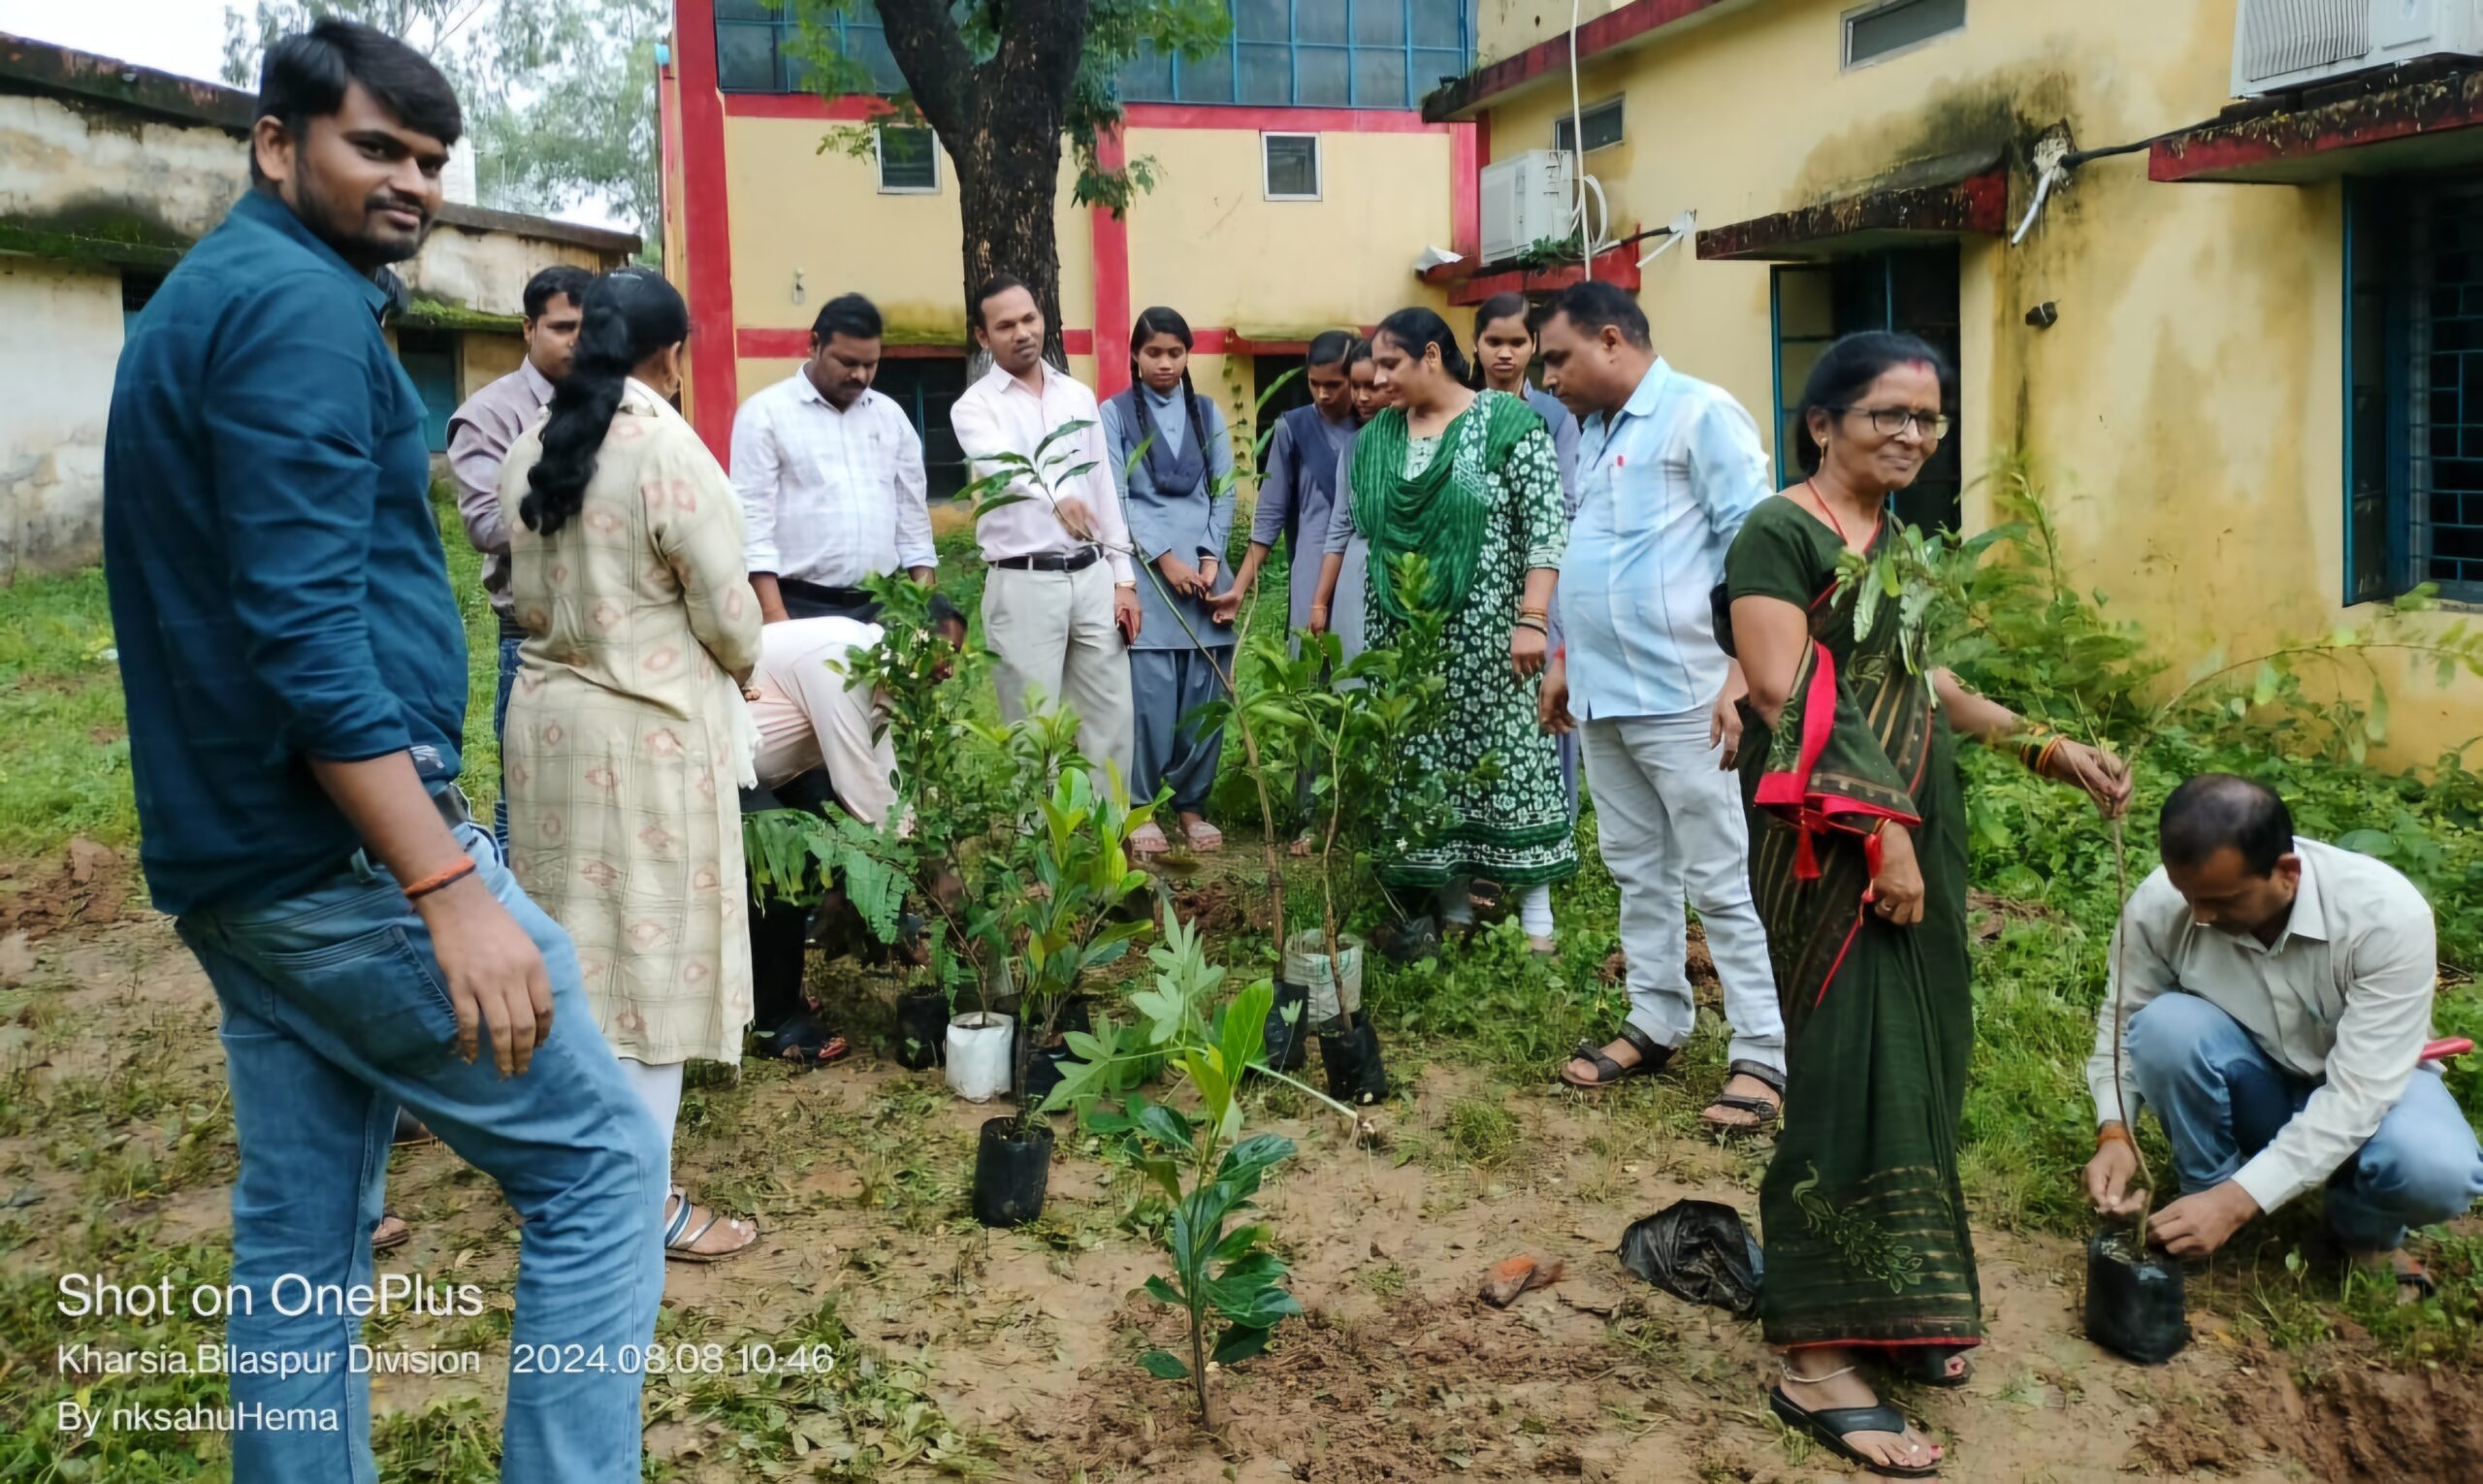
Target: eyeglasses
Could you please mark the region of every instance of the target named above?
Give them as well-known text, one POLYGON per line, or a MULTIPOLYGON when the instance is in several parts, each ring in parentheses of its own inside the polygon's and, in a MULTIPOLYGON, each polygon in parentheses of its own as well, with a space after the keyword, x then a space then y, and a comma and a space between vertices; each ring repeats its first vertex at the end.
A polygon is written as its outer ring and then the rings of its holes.
POLYGON ((1916 428, 1924 439, 1935 442, 1946 437, 1952 426, 1951 421, 1945 413, 1922 413, 1912 409, 1891 407, 1865 408, 1847 406, 1834 409, 1839 413, 1859 412, 1868 417, 1874 430, 1884 437, 1896 437, 1910 426, 1916 428))

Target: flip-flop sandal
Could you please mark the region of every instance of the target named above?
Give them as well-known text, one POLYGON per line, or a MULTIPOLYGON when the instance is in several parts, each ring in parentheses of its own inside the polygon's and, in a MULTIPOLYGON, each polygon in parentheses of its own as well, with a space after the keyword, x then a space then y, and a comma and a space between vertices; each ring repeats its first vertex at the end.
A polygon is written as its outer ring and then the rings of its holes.
POLYGON ((1224 834, 1217 826, 1203 822, 1198 825, 1187 828, 1184 834, 1192 849, 1202 854, 1220 852, 1224 844, 1224 834))
POLYGON ((1150 822, 1127 836, 1126 847, 1131 855, 1144 858, 1163 855, 1171 849, 1171 842, 1159 826, 1150 822))
POLYGON ((761 1039, 761 1047, 768 1058, 785 1062, 798 1070, 807 1071, 829 1065, 846 1057, 852 1049, 846 1038, 822 1025, 807 1012, 800 1012, 761 1039))
POLYGON ((720 1252, 701 1252, 694 1247, 725 1217, 710 1209, 707 1220, 693 1231, 689 1229, 692 1213, 698 1208, 683 1189, 676 1187, 673 1192, 675 1211, 667 1221, 662 1235, 663 1254, 666 1259, 703 1265, 718 1263, 742 1254, 756 1244, 759 1235, 754 1222, 749 1238, 739 1246, 720 1252))
POLYGON ((1935 1478, 1941 1469, 1938 1462, 1919 1467, 1883 1463, 1844 1440, 1851 1434, 1868 1432, 1903 1435, 1909 1427, 1908 1419, 1897 1408, 1884 1403, 1872 1406, 1806 1410, 1789 1399, 1779 1385, 1768 1388, 1771 1410, 1790 1428, 1804 1433, 1830 1452, 1880 1476, 1898 1478, 1935 1478))
POLYGON ((1639 1060, 1625 1067, 1604 1054, 1600 1047, 1581 1041, 1570 1058, 1586 1060, 1596 1069, 1596 1081, 1590 1082, 1575 1081, 1568 1074, 1565 1062, 1558 1076, 1564 1084, 1585 1090, 1599 1090, 1633 1077, 1654 1076, 1661 1072, 1676 1054, 1675 1048, 1661 1048, 1635 1026, 1625 1022, 1616 1038, 1628 1044, 1639 1052, 1639 1060))
POLYGON ((2401 1249, 2391 1255, 2387 1263, 2355 1261, 2361 1269, 2376 1278, 2384 1274, 2397 1285, 2397 1302, 2401 1307, 2418 1304, 2435 1296, 2436 1292, 2435 1282, 2420 1260, 2401 1249))
POLYGON ((382 1218, 374 1227, 370 1246, 373 1252, 385 1251, 403 1245, 410 1240, 411 1233, 410 1226, 392 1210, 384 1209, 382 1218), (392 1230, 390 1222, 396 1223, 392 1230))
POLYGON ((1720 1093, 1701 1113, 1700 1121, 1707 1126, 1734 1134, 1757 1134, 1772 1130, 1781 1118, 1785 1082, 1783 1075, 1759 1063, 1737 1059, 1728 1064, 1727 1081, 1735 1075, 1747 1076, 1768 1086, 1776 1094, 1773 1100, 1744 1095, 1720 1093), (1745 1123, 1730 1122, 1706 1116, 1718 1108, 1750 1113, 1753 1121, 1745 1123))

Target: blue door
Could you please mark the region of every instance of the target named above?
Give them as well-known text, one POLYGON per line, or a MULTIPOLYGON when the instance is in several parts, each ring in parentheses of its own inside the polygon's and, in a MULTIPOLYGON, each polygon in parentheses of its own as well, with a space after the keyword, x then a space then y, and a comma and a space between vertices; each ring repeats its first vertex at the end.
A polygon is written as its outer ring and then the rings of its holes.
POLYGON ((425 405, 424 429, 427 447, 434 453, 445 453, 448 423, 459 403, 458 350, 455 336, 438 332, 400 331, 398 354, 425 405))

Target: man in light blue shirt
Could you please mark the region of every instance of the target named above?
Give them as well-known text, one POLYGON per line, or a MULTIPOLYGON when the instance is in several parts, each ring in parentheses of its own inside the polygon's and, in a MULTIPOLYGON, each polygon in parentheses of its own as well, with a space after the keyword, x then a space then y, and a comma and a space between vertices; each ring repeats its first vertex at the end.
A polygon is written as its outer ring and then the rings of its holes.
POLYGON ((1545 385, 1581 418, 1572 536, 1557 597, 1567 643, 1546 670, 1541 706, 1550 730, 1580 728, 1602 855, 1618 886, 1630 1011, 1618 1038, 1599 1050, 1584 1045, 1561 1075, 1573 1085, 1595 1087, 1661 1070, 1693 1031, 1695 1008, 1687 975, 1685 896, 1699 912, 1733 1032, 1729 1080, 1703 1117, 1719 1127, 1762 1127, 1775 1120, 1784 1082, 1784 1033, 1765 939, 1749 887, 1747 824, 1730 767, 1738 745, 1740 676, 1713 634, 1711 592, 1723 576, 1725 552, 1749 512, 1771 493, 1768 464, 1751 415, 1724 390, 1676 372, 1655 354, 1645 314, 1619 287, 1591 280, 1563 294, 1541 329, 1545 385))

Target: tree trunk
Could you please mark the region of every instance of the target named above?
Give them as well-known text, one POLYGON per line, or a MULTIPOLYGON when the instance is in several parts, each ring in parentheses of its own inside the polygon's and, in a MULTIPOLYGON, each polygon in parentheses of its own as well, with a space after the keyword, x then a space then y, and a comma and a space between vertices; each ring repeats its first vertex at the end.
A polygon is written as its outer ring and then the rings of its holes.
MULTIPOLYGON (((1047 322, 1046 358, 1065 367, 1060 307, 1060 274, 1054 206, 1060 153, 1056 118, 1046 135, 1050 147, 1032 151, 1016 143, 1003 144, 988 128, 952 154, 963 224, 961 296, 972 317, 974 291, 993 276, 1005 274, 1026 282, 1047 322)), ((1023 112, 992 108, 991 113, 1023 112)), ((991 129, 1010 127, 994 120, 991 129)))
POLYGON ((959 33, 950 0, 879 0, 887 42, 926 121, 934 128, 957 177, 962 224, 962 296, 971 313, 973 292, 992 275, 1007 274, 1026 282, 1047 319, 1047 357, 1064 365, 1055 217, 1064 124, 1089 20, 1089 0, 999 0, 992 10, 999 44, 987 59, 973 60, 959 33))

